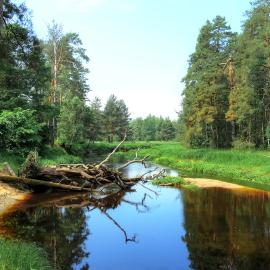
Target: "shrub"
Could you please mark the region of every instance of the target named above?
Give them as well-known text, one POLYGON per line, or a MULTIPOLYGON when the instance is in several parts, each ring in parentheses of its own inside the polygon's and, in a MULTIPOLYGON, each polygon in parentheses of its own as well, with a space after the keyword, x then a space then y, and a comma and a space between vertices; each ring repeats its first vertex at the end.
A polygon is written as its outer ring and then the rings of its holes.
POLYGON ((42 125, 38 123, 34 115, 35 111, 29 109, 25 110, 19 108, 12 111, 5 110, 0 113, 0 146, 2 150, 23 154, 25 154, 29 152, 37 147, 39 147, 42 139, 39 133, 42 127, 42 125))
POLYGON ((237 139, 235 140, 234 140, 232 144, 233 146, 233 148, 241 150, 242 149, 255 149, 256 145, 254 143, 250 142, 242 141, 241 139, 237 139))

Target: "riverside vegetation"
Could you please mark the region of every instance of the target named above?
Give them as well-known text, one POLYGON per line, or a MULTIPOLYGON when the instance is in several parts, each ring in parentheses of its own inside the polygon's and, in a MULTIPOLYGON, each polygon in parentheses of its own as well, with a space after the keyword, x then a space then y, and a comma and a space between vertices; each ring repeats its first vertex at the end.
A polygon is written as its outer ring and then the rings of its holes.
MULTIPOLYGON (((265 189, 270 190, 269 174, 270 170, 270 153, 267 151, 245 150, 219 150, 203 148, 192 149, 184 146, 176 142, 153 142, 145 145, 145 148, 140 150, 141 155, 150 155, 152 161, 157 164, 180 170, 182 176, 203 176, 221 179, 231 182, 241 183, 245 185, 257 186, 265 189)), ((129 150, 131 151, 118 153, 118 157, 123 159, 128 158, 134 155, 135 150, 129 150)))
MULTIPOLYGON (((270 191, 270 152, 266 150, 270 145, 270 34, 270 5, 268 0, 255 0, 246 15, 241 34, 232 32, 224 17, 218 16, 211 21, 207 21, 200 31, 195 50, 190 58, 188 71, 184 79, 183 109, 176 121, 161 117, 150 115, 145 118, 130 119, 129 110, 124 101, 112 94, 103 106, 99 98, 89 96, 88 73, 87 64, 89 60, 78 33, 65 33, 63 27, 55 22, 49 24, 47 38, 42 40, 34 33, 30 14, 25 5, 12 0, 0 1, 0 164, 7 161, 17 173, 25 157, 30 151, 37 150, 41 158, 39 163, 43 166, 76 163, 80 163, 94 156, 109 153, 126 134, 128 141, 123 145, 117 155, 117 160, 133 158, 139 147, 139 157, 150 155, 151 162, 179 170, 181 177, 167 177, 152 182, 161 185, 179 185, 193 189, 182 177, 189 176, 205 176, 259 187, 270 191), (171 141, 177 139, 182 143, 171 141), (239 150, 233 148, 248 148, 239 150)), ((35 246, 24 243, 7 240, 0 240, 1 269, 50 269, 43 251, 35 246)), ((61 236, 62 229, 57 233, 61 236)))
MULTIPOLYGON (((139 148, 139 156, 142 157, 149 155, 152 162, 181 171, 181 176, 199 176, 210 177, 227 181, 232 182, 255 186, 265 189, 270 190, 269 176, 270 168, 269 162, 270 158, 270 151, 255 150, 219 149, 197 148, 190 148, 182 145, 178 142, 164 142, 160 141, 144 142, 132 142, 128 141, 123 144, 116 155, 115 160, 120 161, 133 158, 139 148)), ((53 148, 49 147, 42 153, 40 161, 41 165, 56 165, 62 163, 78 163, 82 161, 87 151, 89 151, 89 155, 100 155, 105 154, 113 150, 117 143, 97 142, 91 145, 86 149, 86 144, 74 145, 74 150, 73 154, 68 154, 63 148, 57 147, 53 148)), ((18 170, 23 160, 20 156, 8 153, 6 153, 0 156, 0 163, 6 161, 10 164, 15 171, 18 170)))

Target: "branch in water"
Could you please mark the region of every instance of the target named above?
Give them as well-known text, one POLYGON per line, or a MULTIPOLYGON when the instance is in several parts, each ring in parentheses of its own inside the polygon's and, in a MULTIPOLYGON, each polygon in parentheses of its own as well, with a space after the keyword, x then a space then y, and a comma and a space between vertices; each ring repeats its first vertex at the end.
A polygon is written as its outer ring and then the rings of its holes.
POLYGON ((102 213, 104 213, 107 217, 109 219, 122 231, 125 237, 126 244, 128 242, 136 242, 136 237, 135 233, 132 237, 133 238, 129 238, 126 232, 117 221, 110 216, 106 211, 102 211, 102 213))

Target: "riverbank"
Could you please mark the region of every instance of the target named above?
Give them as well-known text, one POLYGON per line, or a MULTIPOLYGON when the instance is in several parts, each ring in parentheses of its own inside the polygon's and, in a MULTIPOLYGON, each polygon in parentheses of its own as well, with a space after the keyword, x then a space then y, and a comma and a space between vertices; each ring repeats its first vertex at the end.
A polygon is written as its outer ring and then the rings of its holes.
POLYGON ((246 192, 244 191, 257 192, 264 192, 261 190, 257 189, 237 184, 222 181, 213 179, 201 178, 194 178, 186 177, 184 178, 180 177, 176 177, 168 176, 163 178, 157 179, 151 182, 156 185, 163 186, 179 187, 190 190, 195 190, 213 188, 219 188, 237 191, 241 191, 246 192))
MULTIPOLYGON (((133 159, 137 150, 140 149, 139 156, 143 156, 150 155, 150 159, 153 163, 179 170, 182 177, 194 177, 212 178, 249 186, 270 191, 270 151, 252 150, 239 150, 193 149, 185 147, 177 142, 126 142, 121 148, 115 157, 119 161, 123 161, 129 159, 133 159)), ((88 152, 87 157, 106 154, 113 150, 117 143, 97 142, 97 143, 86 145, 75 145, 72 150, 72 155, 67 153, 64 149, 57 147, 52 148, 46 147, 44 151, 40 153, 40 161, 41 165, 54 165, 64 163, 81 163, 88 152)), ((20 165, 24 159, 14 154, 1 153, 0 156, 0 164, 5 161, 9 162, 12 168, 17 172, 20 165)))
MULTIPOLYGON (((52 165, 67 164, 82 163, 84 159, 91 160, 91 158, 96 159, 96 158, 107 154, 113 151, 113 149, 117 146, 118 142, 111 143, 105 142, 96 142, 94 143, 88 143, 76 144, 72 146, 69 153, 61 147, 57 146, 53 147, 47 146, 39 153, 39 158, 41 166, 52 165)), ((12 169, 17 172, 26 158, 14 153, 0 152, 0 167, 4 162, 8 162, 12 169)), ((121 152, 126 152, 139 149, 150 149, 154 145, 159 145, 162 143, 156 142, 125 142, 125 144, 121 146, 121 152)))
MULTIPOLYGON (((213 178, 239 184, 267 190, 270 191, 270 151, 249 150, 236 150, 232 149, 228 150, 202 149, 193 149, 185 147, 176 142, 164 142, 160 143, 154 143, 145 148, 141 149, 139 155, 142 156, 149 155, 152 162, 180 171, 182 177, 196 177, 213 178)), ((131 150, 127 152, 120 152, 116 155, 121 159, 129 159, 135 156, 135 150, 131 150)))

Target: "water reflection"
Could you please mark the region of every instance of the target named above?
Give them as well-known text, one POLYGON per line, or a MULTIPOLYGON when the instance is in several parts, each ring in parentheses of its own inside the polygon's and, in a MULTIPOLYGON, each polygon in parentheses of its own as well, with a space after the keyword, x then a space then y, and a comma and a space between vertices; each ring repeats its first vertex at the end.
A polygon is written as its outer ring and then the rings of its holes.
MULTIPOLYGON (((67 208, 67 209, 52 207, 47 208, 39 207, 16 212, 9 219, 5 221, 5 226, 8 233, 14 235, 18 238, 28 242, 36 242, 47 251, 54 266, 58 269, 74 269, 76 265, 80 264, 82 259, 89 256, 89 251, 86 250, 83 244, 89 234, 89 230, 86 226, 86 217, 83 209, 77 209, 67 208)), ((87 263, 82 265, 81 269, 88 269, 89 267, 87 263)))
MULTIPOLYGON (((145 186, 137 185, 134 192, 118 192, 113 195, 105 197, 92 197, 87 194, 67 194, 39 195, 38 200, 34 199, 23 204, 12 213, 0 220, 0 229, 10 236, 37 243, 45 248, 55 266, 62 270, 77 269, 84 270, 88 269, 103 270, 144 270, 215 269, 270 269, 270 198, 267 192, 241 192, 219 189, 211 189, 196 191, 192 191, 169 188, 161 188, 146 184, 145 186)), ((144 169, 137 165, 133 165, 126 173, 131 177, 141 174, 144 169)))
POLYGON ((186 233, 183 239, 187 245, 191 262, 191 268, 196 269, 270 269, 270 202, 268 194, 261 192, 257 193, 249 192, 233 192, 228 190, 212 189, 195 192, 185 191, 182 198, 184 206, 184 213, 185 219, 184 226, 186 233))

